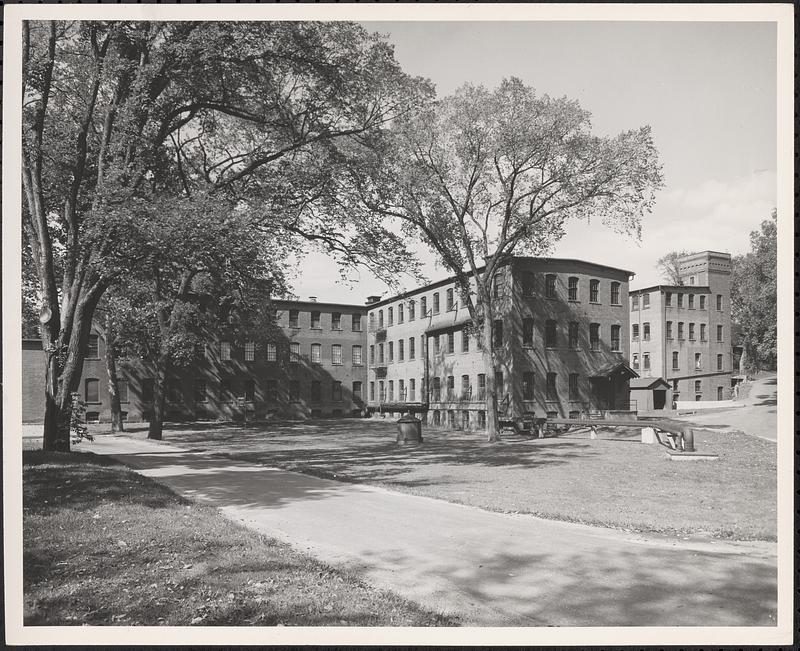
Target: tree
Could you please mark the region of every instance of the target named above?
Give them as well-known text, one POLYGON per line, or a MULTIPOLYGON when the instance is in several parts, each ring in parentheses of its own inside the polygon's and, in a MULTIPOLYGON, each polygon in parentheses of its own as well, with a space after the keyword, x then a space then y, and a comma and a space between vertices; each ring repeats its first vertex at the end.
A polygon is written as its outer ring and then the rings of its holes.
POLYGON ((775 368, 777 361, 777 212, 773 210, 771 217, 761 222, 760 229, 750 232, 751 251, 743 255, 734 256, 732 260, 731 295, 731 316, 741 329, 743 349, 751 372, 764 368, 775 368))
POLYGON ((660 271, 662 276, 669 284, 678 285, 682 285, 683 283, 680 276, 679 259, 692 253, 685 250, 679 251, 672 251, 659 258, 656 262, 656 268, 660 271))
MULTIPOLYGON (((299 197, 295 188, 288 188, 288 200, 280 199, 284 187, 268 183, 308 149, 343 140, 357 140, 404 112, 428 86, 403 74, 386 42, 351 23, 280 22, 216 23, 176 22, 27 22, 23 24, 23 221, 41 295, 41 331, 46 362, 44 449, 69 449, 69 415, 72 393, 78 387, 94 312, 106 290, 143 262, 150 253, 128 245, 130 231, 143 203, 160 201, 166 195, 187 197, 199 190, 224 196, 236 205, 235 196, 257 189, 260 196, 295 203, 299 215, 315 196, 299 197)), ((319 221, 299 222, 294 229, 311 238, 319 221)), ((341 212, 327 217, 327 225, 350 218, 341 212)), ((358 232, 363 221, 340 229, 358 232)), ((337 243, 344 249, 352 239, 337 243)))
POLYGON ((480 343, 487 380, 487 434, 490 442, 499 439, 498 397, 492 380, 498 359, 491 333, 498 299, 495 277, 516 253, 541 254, 563 235, 567 220, 597 218, 623 232, 639 234, 641 216, 653 206, 655 191, 663 184, 657 154, 648 126, 612 137, 598 137, 590 134, 589 114, 574 101, 540 96, 514 78, 503 81, 495 91, 467 85, 450 96, 396 121, 391 134, 380 134, 384 147, 368 169, 354 167, 350 180, 359 190, 362 207, 399 220, 410 237, 422 237, 454 275, 480 343))

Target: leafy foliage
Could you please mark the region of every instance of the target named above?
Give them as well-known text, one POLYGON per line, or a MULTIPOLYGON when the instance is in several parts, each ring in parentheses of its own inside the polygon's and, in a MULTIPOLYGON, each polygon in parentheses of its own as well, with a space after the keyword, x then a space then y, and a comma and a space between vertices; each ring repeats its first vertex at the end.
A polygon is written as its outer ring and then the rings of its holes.
POLYGON ((661 273, 662 277, 668 284, 679 285, 683 284, 680 276, 679 259, 694 252, 684 250, 672 251, 659 258, 656 262, 656 267, 661 273))

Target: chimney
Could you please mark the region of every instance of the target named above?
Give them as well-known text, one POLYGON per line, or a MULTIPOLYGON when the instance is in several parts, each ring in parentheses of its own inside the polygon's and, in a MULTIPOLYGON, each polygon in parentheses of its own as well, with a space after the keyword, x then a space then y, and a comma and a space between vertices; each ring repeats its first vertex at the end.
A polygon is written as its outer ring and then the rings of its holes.
POLYGON ((317 297, 315 296, 309 296, 309 301, 312 302, 317 302, 317 297))
POLYGON ((372 295, 367 297, 367 299, 365 303, 366 305, 370 305, 376 303, 381 299, 381 295, 372 295))

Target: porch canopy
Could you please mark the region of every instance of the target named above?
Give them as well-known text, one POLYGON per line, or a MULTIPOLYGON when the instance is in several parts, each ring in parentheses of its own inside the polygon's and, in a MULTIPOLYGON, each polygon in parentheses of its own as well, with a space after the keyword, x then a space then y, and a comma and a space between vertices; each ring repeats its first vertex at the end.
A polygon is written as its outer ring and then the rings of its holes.
POLYGON ((671 388, 671 385, 661 377, 655 378, 647 377, 645 378, 639 377, 630 380, 630 390, 667 390, 671 388))
POLYGON ((631 368, 627 363, 621 361, 607 364, 595 370, 590 377, 593 379, 608 378, 606 379, 618 378, 624 380, 628 380, 639 377, 638 373, 631 368))

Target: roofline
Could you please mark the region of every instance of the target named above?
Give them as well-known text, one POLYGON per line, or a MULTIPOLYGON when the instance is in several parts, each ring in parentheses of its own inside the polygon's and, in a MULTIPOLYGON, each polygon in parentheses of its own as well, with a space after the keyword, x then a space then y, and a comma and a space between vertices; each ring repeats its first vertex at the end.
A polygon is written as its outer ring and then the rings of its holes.
POLYGON ((685 255, 686 256, 682 256, 677 260, 679 261, 693 257, 693 256, 709 254, 713 254, 725 256, 732 257, 732 253, 709 250, 699 251, 694 253, 685 255))
POLYGON ((655 289, 679 289, 706 289, 710 291, 710 286, 706 285, 657 285, 638 289, 630 289, 628 294, 633 294, 646 291, 651 291, 655 289))
POLYGON ((366 311, 370 306, 359 304, 340 303, 336 302, 308 301, 285 299, 273 299, 272 303, 277 307, 281 305, 287 306, 291 305, 304 306, 333 307, 344 308, 350 310, 366 311))
MULTIPOLYGON (((628 274, 629 278, 636 276, 634 272, 628 270, 583 260, 570 258, 537 257, 535 256, 513 256, 511 260, 504 265, 510 264, 515 261, 558 262, 570 262, 588 265, 595 267, 621 272, 628 274)), ((457 279, 457 275, 451 275, 444 279, 427 284, 402 293, 391 296, 366 306, 369 309, 380 307, 401 299, 407 298, 417 293, 428 290, 451 283, 457 279)), ((485 269, 485 265, 476 268, 476 272, 480 273, 485 269)), ((466 271, 466 275, 472 277, 472 271, 466 271)))

